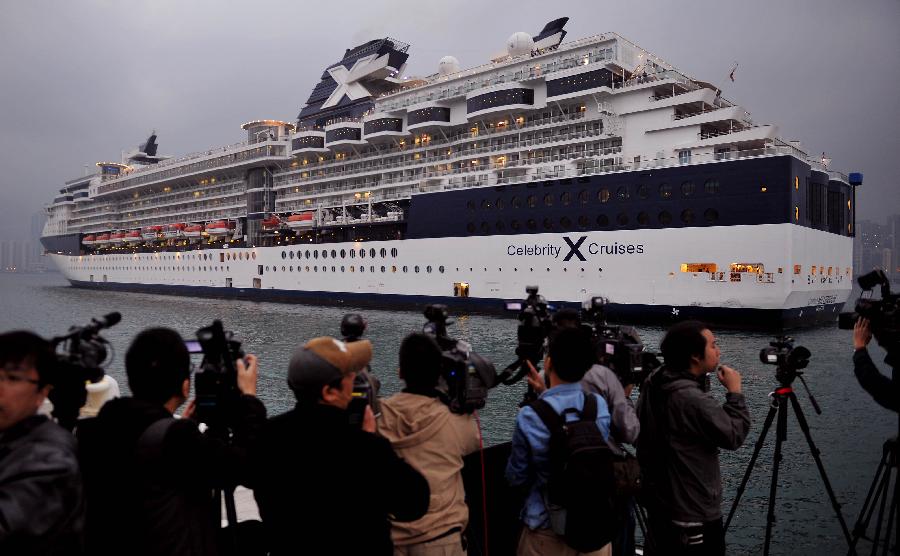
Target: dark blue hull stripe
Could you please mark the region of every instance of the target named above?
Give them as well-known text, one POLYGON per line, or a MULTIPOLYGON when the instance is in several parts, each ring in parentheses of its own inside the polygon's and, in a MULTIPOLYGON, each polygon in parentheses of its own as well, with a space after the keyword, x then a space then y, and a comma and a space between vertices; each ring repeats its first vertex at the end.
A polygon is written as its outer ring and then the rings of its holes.
MULTIPOLYGON (((441 303, 454 308, 487 313, 505 313, 505 299, 486 298, 340 292, 198 286, 90 282, 70 280, 72 286, 89 289, 124 291, 158 294, 274 302, 362 306, 387 309, 422 309, 426 304, 441 303)), ((766 330, 831 323, 835 322, 843 303, 788 309, 769 309, 623 304, 608 304, 607 315, 611 322, 658 324, 674 323, 681 320, 694 319, 735 328, 766 330)), ((578 303, 549 301, 557 307, 581 307, 578 303)))

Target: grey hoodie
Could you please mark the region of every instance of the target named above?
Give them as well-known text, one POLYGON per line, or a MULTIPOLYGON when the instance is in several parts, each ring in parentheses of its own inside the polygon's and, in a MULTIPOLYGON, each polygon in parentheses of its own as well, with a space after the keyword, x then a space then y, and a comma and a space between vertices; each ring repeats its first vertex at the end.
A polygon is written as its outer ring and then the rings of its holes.
POLYGON ((743 394, 726 393, 726 402, 721 405, 710 395, 703 391, 698 380, 688 373, 672 371, 662 367, 653 373, 644 384, 639 398, 637 410, 641 425, 641 433, 637 443, 637 454, 642 468, 644 502, 672 520, 704 523, 722 518, 722 482, 719 460, 719 448, 734 450, 742 445, 750 429, 750 417, 743 394))

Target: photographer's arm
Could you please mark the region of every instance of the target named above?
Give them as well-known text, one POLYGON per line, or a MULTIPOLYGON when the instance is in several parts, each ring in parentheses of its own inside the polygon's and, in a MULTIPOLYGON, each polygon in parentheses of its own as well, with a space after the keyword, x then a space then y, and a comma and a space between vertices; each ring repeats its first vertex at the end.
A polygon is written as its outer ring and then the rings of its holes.
POLYGON ((854 366, 854 372, 858 381, 864 390, 869 393, 878 404, 894 411, 900 410, 900 400, 897 399, 891 379, 883 375, 874 364, 867 350, 867 346, 872 337, 869 320, 864 318, 860 317, 854 327, 853 342, 855 351, 853 356, 854 366))
POLYGON ((703 394, 698 391, 696 395, 697 399, 692 405, 694 409, 689 419, 697 433, 706 438, 716 446, 724 449, 735 450, 741 446, 749 433, 751 422, 749 411, 743 394, 731 391, 726 394, 726 401, 721 405, 709 395, 703 394))
POLYGON ((599 394, 606 400, 611 416, 610 434, 615 441, 631 444, 637 439, 640 429, 640 424, 630 394, 633 385, 629 385, 627 392, 613 371, 603 365, 594 365, 585 375, 582 381, 582 385, 592 392, 599 394))

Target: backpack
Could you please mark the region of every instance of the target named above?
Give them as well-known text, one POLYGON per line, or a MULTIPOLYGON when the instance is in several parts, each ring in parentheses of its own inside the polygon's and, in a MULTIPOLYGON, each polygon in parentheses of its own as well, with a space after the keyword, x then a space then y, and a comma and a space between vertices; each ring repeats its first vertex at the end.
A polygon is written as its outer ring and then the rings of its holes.
POLYGON ((577 420, 566 422, 567 414, 579 414, 575 408, 567 408, 559 415, 546 400, 538 399, 530 405, 550 431, 549 454, 550 473, 543 495, 545 505, 550 516, 552 530, 563 537, 568 545, 579 552, 589 552, 597 550, 611 542, 615 535, 618 520, 615 509, 615 483, 613 467, 615 456, 596 423, 597 415, 597 401, 594 395, 585 391, 583 408, 577 420))

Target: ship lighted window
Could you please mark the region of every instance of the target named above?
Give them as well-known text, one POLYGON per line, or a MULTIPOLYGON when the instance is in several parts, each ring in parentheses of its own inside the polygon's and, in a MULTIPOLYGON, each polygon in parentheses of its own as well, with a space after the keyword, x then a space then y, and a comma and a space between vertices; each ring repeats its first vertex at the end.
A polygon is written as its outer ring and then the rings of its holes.
POLYGON ((465 282, 457 282, 453 284, 453 293, 454 297, 469 297, 469 284, 465 282))
POLYGON ((730 266, 730 272, 735 273, 760 273, 764 272, 764 265, 761 263, 732 263, 730 266))
POLYGON ((717 271, 717 265, 714 263, 681 263, 680 268, 681 272, 686 273, 699 273, 704 272, 713 273, 717 271))

